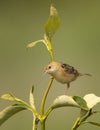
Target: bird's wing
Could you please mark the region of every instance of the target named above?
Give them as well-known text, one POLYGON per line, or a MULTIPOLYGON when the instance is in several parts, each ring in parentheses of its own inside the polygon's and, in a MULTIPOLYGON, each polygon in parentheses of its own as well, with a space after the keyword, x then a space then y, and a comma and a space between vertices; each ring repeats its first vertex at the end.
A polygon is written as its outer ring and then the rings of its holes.
POLYGON ((72 74, 79 75, 78 71, 72 66, 68 65, 69 64, 62 63, 61 66, 64 70, 66 73, 72 74))

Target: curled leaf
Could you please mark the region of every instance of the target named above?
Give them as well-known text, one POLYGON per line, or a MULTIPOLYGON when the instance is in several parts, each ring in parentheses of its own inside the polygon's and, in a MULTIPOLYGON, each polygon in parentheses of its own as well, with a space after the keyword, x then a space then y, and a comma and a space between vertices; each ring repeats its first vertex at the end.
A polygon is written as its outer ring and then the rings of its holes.
POLYGON ((28 44, 27 47, 28 48, 32 48, 33 47, 38 43, 44 43, 44 40, 38 40, 33 42, 28 44))
POLYGON ((33 94, 34 90, 34 86, 33 85, 30 91, 29 101, 31 106, 35 109, 34 98, 33 94))
POLYGON ((0 97, 5 100, 8 100, 8 101, 16 101, 17 103, 19 103, 20 106, 23 106, 29 110, 31 110, 34 113, 34 115, 37 114, 36 110, 34 105, 34 100, 32 96, 32 93, 33 93, 33 86, 30 93, 30 104, 29 104, 26 102, 14 96, 14 95, 11 94, 5 94, 0 97), (33 104, 34 107, 31 106, 33 104), (30 104, 31 104, 31 105, 30 104))
POLYGON ((60 96, 54 100, 53 104, 52 105, 53 110, 55 108, 57 108, 67 106, 80 107, 73 99, 72 97, 64 95, 63 95, 61 96, 60 96))
POLYGON ((30 108, 29 104, 28 104, 24 101, 16 97, 12 94, 8 94, 10 93, 6 94, 5 94, 1 96, 1 99, 11 101, 15 101, 29 108, 30 108))
POLYGON ((31 48, 35 46, 35 45, 39 43, 43 43, 46 47, 50 55, 52 61, 53 59, 53 55, 51 43, 47 36, 45 35, 44 34, 44 39, 35 41, 36 42, 29 43, 27 46, 27 48, 31 48))
POLYGON ((99 97, 94 94, 88 94, 84 96, 84 100, 85 100, 89 109, 93 108, 97 103, 100 103, 100 97, 99 97))
POLYGON ((52 107, 52 108, 56 108, 60 107, 67 106, 77 107, 87 111, 88 109, 87 105, 84 99, 78 96, 73 96, 73 97, 65 95, 61 95, 63 96, 60 96, 54 100, 52 107))
POLYGON ((15 105, 11 105, 13 106, 9 106, 4 109, 0 112, 0 125, 1 125, 8 119, 12 116, 21 111, 26 109, 26 108, 19 106, 19 107, 15 105))
POLYGON ((9 93, 7 94, 5 94, 1 96, 1 99, 5 100, 14 101, 16 100, 16 97, 13 95, 9 93))

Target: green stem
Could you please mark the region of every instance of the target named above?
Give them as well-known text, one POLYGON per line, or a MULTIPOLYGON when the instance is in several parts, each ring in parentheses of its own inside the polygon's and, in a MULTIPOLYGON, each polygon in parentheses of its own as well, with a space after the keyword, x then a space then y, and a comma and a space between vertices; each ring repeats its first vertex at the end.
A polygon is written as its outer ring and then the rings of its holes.
POLYGON ((46 119, 51 112, 53 110, 51 106, 46 112, 45 115, 45 117, 46 119))
POLYGON ((83 122, 84 124, 84 120, 85 122, 87 118, 93 114, 92 111, 92 110, 91 108, 88 112, 88 114, 82 118, 83 117, 78 117, 75 122, 72 128, 72 130, 76 130, 83 122))
POLYGON ((45 121, 44 119, 41 123, 41 130, 45 130, 45 121))
POLYGON ((78 129, 80 122, 79 124, 80 120, 80 117, 78 117, 75 122, 72 128, 72 130, 77 130, 77 127, 78 129))
POLYGON ((51 78, 47 88, 44 94, 41 102, 40 111, 40 112, 41 117, 44 113, 44 108, 46 99, 51 86, 53 82, 54 78, 51 78))
POLYGON ((37 130, 37 128, 39 120, 33 115, 33 123, 32 130, 37 130))
POLYGON ((44 43, 50 55, 51 62, 52 61, 54 60, 54 57, 52 49, 52 42, 50 38, 49 40, 49 38, 45 33, 44 35, 44 39, 43 43, 44 43))

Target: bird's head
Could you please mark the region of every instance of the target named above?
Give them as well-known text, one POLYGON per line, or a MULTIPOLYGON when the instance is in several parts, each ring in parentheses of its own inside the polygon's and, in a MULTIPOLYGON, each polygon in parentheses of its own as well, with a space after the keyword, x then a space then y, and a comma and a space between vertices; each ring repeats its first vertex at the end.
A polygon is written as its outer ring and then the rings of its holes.
POLYGON ((51 62, 47 65, 46 66, 44 69, 45 73, 51 74, 51 75, 55 73, 58 69, 59 67, 59 63, 53 61, 51 62))

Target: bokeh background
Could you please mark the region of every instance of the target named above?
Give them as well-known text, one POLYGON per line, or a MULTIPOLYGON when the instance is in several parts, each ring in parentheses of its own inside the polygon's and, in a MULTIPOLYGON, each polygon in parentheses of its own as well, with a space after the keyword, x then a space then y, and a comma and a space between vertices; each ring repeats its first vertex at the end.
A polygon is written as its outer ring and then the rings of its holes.
MULTIPOLYGON (((49 9, 51 0, 4 0, 0 0, 0 95, 4 94, 9 92, 24 100, 28 101, 29 93, 31 87, 34 83, 35 89, 34 94, 35 98, 35 102, 38 109, 44 91, 49 81, 49 75, 43 75, 43 68, 50 60, 48 53, 44 45, 40 44, 31 49, 26 49, 27 44, 33 41, 38 40, 43 38, 44 30, 44 25, 49 15, 49 9)), ((85 94, 92 93, 97 94, 95 95, 100 96, 100 33, 100 1, 98 0, 52 0, 59 13, 61 20, 60 28, 55 35, 53 39, 53 48, 56 61, 62 61, 71 65, 75 66, 81 72, 87 72, 92 74, 92 77, 87 77, 85 76, 76 80, 76 81, 71 84, 71 87, 67 94, 70 95, 75 95, 84 96, 85 94)), ((46 127, 47 130, 55 129, 60 130, 70 129, 79 113, 79 109, 70 108, 61 108, 56 110, 51 113, 47 120, 46 127)), ((6 122, 0 128, 2 130, 20 130, 22 129, 27 130, 31 130, 32 124, 32 117, 31 113, 27 111, 24 111, 15 115, 6 122)), ((54 81, 50 92, 48 96, 46 104, 46 109, 58 95, 62 95, 66 93, 66 86, 54 81)), ((84 125, 79 128, 79 130, 95 130, 93 129, 99 130, 99 128, 91 125, 84 125)), ((5 101, 0 100, 0 111, 12 102, 5 101)), ((88 119, 93 121, 100 122, 100 113, 88 119)), ((100 103, 93 109, 100 110, 100 103)))

